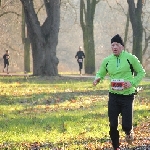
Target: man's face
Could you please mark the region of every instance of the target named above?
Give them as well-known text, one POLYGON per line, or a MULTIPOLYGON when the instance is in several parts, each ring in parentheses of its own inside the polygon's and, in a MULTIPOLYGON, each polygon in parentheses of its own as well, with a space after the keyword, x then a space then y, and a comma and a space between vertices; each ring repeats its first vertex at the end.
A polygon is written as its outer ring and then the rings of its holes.
POLYGON ((114 55, 119 56, 119 55, 122 51, 124 47, 119 43, 115 42, 114 41, 111 45, 112 51, 114 55))

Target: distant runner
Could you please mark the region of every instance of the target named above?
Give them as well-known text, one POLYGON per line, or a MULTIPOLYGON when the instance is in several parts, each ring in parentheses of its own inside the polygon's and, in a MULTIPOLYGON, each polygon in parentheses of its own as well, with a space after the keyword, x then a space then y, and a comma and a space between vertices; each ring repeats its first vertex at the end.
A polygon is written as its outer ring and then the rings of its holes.
POLYGON ((75 57, 76 58, 79 65, 79 69, 80 75, 82 75, 82 71, 81 71, 83 67, 83 60, 85 57, 85 55, 83 51, 82 52, 82 48, 83 47, 79 46, 79 50, 76 54, 75 57))
POLYGON ((9 60, 10 56, 9 55, 9 51, 7 49, 6 52, 3 56, 4 61, 4 65, 3 72, 5 72, 5 67, 7 71, 7 74, 9 74, 8 69, 9 64, 9 60))

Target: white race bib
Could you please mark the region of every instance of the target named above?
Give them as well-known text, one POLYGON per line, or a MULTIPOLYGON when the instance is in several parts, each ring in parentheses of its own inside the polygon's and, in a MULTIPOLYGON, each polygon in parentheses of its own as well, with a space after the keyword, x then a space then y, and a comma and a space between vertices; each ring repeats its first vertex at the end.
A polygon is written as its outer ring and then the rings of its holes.
POLYGON ((78 59, 78 62, 82 62, 83 60, 82 59, 78 59))
POLYGON ((123 90, 124 88, 123 83, 124 85, 124 79, 112 79, 111 82, 111 86, 112 90, 123 90))

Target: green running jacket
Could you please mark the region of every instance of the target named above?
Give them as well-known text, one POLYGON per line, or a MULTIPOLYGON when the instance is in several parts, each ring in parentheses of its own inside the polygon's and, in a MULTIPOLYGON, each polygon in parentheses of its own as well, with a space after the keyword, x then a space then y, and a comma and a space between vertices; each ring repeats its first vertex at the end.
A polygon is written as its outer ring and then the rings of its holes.
POLYGON ((96 79, 99 78, 101 79, 101 82, 107 74, 109 75, 110 79, 110 85, 109 92, 118 94, 127 95, 134 93, 137 86, 145 75, 145 71, 142 66, 140 62, 136 56, 131 54, 126 51, 123 50, 120 54, 119 56, 115 56, 114 54, 110 55, 103 60, 101 65, 100 68, 96 74, 96 79), (116 90, 112 89, 112 84, 111 82, 113 79, 122 81, 120 80, 128 81, 130 82, 132 86, 129 88, 120 90, 116 90), (136 76, 134 76, 134 72, 136 72, 136 76))

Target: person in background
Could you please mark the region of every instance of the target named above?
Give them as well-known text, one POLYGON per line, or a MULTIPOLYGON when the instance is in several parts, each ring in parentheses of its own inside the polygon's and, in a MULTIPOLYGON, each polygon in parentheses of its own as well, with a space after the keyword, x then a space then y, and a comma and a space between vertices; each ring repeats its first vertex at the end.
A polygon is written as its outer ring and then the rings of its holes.
POLYGON ((4 65, 3 71, 4 73, 6 67, 7 73, 8 74, 9 74, 8 69, 9 64, 9 60, 10 56, 9 55, 9 51, 7 49, 6 52, 3 56, 4 61, 4 65))
POLYGON ((121 37, 117 33, 111 40, 111 44, 112 54, 107 57, 103 60, 101 65, 100 68, 96 74, 95 80, 93 81, 93 85, 96 86, 99 82, 103 80, 107 73, 109 75, 110 79, 110 86, 109 93, 108 108, 109 126, 110 128, 109 133, 112 143, 114 150, 120 150, 119 145, 119 131, 117 130, 118 126, 118 118, 120 113, 122 117, 122 128, 125 133, 125 138, 128 144, 132 144, 132 143, 134 139, 134 134, 132 125, 133 113, 133 102, 136 89, 137 86, 145 75, 145 71, 142 66, 142 65, 136 56, 124 50, 124 45, 121 37), (136 75, 134 75, 134 72, 136 72, 136 75))
POLYGON ((77 60, 79 67, 79 71, 81 76, 82 75, 82 71, 81 71, 83 67, 83 60, 85 57, 85 55, 83 51, 82 52, 82 48, 83 47, 79 46, 79 51, 76 53, 75 57, 77 60))

